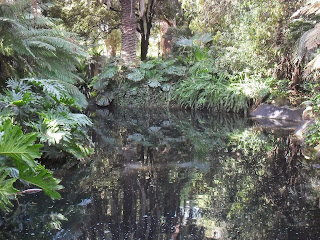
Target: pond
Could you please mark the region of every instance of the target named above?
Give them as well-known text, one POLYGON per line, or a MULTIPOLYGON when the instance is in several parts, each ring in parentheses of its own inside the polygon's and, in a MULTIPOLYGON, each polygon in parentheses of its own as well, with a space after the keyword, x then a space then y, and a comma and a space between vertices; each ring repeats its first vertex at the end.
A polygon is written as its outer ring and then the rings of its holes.
POLYGON ((320 165, 304 158, 299 147, 290 130, 282 130, 262 129, 252 120, 235 115, 220 115, 212 113, 193 113, 181 111, 136 111, 128 109, 111 113, 107 110, 99 110, 93 114, 95 121, 92 137, 96 147, 95 156, 76 164, 72 161, 67 161, 62 167, 55 169, 56 177, 60 178, 65 188, 61 191, 62 199, 53 200, 41 193, 18 197, 19 204, 11 213, 1 217, 0 224, 0 239, 120 239, 190 240, 213 239, 319 239, 320 233, 320 165))

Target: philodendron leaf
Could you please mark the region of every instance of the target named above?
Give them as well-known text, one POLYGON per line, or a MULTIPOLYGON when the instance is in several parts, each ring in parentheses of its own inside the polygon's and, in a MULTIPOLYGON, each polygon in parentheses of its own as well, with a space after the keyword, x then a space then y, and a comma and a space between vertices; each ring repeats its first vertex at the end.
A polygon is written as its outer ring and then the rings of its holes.
POLYGON ((138 69, 134 69, 133 72, 129 73, 127 76, 128 79, 133 81, 135 82, 142 81, 140 80, 144 79, 145 75, 145 72, 143 71, 139 71, 138 69))
POLYGON ((147 79, 150 81, 152 81, 165 82, 169 80, 169 78, 161 76, 160 74, 152 74, 150 78, 147 79))
POLYGON ((32 169, 36 167, 38 163, 33 159, 40 158, 41 154, 39 152, 39 148, 43 146, 40 144, 34 144, 37 137, 37 133, 29 133, 24 135, 21 130, 19 126, 13 126, 9 120, 4 123, 2 136, 0 138, 0 154, 5 155, 12 158, 17 162, 24 162, 32 169))
POLYGON ((150 79, 148 83, 149 87, 154 88, 159 87, 161 85, 157 80, 153 79, 151 81, 150 79))
POLYGON ((150 62, 143 62, 140 64, 140 68, 144 70, 148 70, 154 67, 156 65, 154 63, 149 61, 150 62))
POLYGON ((35 169, 32 170, 23 164, 18 166, 20 179, 21 179, 35 185, 39 187, 49 196, 56 199, 60 198, 60 194, 56 191, 64 188, 62 187, 64 186, 60 185, 59 186, 60 180, 56 179, 53 177, 51 172, 43 166, 39 164, 37 165, 35 169))
POLYGON ((9 207, 12 207, 12 204, 9 197, 11 195, 17 194, 16 193, 19 191, 13 187, 13 183, 17 180, 16 178, 12 178, 8 179, 7 178, 10 172, 3 169, 0 169, 0 209, 3 211, 9 211, 9 207))
POLYGON ((168 84, 165 84, 161 85, 161 87, 162 91, 167 92, 169 92, 171 88, 172 87, 168 84))
MULTIPOLYGON (((60 180, 58 180, 52 177, 52 173, 43 166, 37 163, 34 159, 36 158, 40 158, 41 154, 39 153, 39 149, 42 145, 38 144, 34 144, 36 139, 37 135, 36 133, 23 134, 19 126, 12 126, 11 122, 8 119, 4 124, 2 134, 0 134, 0 154, 5 155, 13 159, 16 166, 15 167, 19 170, 18 179, 23 180, 42 188, 44 192, 48 195, 53 198, 59 198, 60 194, 55 191, 63 188, 59 184, 60 180)), ((10 187, 17 178, 12 178, 8 180, 4 180, 8 174, 5 176, 0 178, 0 186, 1 184, 5 187, 3 189, 10 192, 12 194, 16 193, 14 189, 10 187)), ((1 198, 5 200, 4 195, 1 195, 1 198)))
POLYGON ((186 71, 186 67, 182 66, 171 66, 169 67, 165 69, 164 68, 164 72, 168 74, 169 75, 184 76, 186 71))

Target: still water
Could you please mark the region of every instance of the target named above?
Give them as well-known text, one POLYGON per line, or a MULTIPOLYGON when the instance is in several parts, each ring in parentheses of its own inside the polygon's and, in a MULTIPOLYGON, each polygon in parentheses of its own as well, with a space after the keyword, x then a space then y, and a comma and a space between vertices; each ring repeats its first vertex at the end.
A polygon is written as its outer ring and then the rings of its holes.
POLYGON ((299 145, 292 137, 292 132, 275 129, 263 129, 251 120, 234 115, 216 115, 212 113, 195 113, 176 111, 122 111, 111 113, 106 110, 99 110, 93 114, 95 121, 92 137, 96 147, 96 155, 79 163, 69 160, 61 167, 55 169, 56 177, 60 178, 65 188, 61 191, 62 199, 52 200, 42 193, 18 197, 19 204, 12 213, 0 218, 0 239, 108 239, 112 240, 133 239, 177 240, 228 239, 277 239, 281 240, 308 239, 320 239, 320 165, 303 158, 299 145))

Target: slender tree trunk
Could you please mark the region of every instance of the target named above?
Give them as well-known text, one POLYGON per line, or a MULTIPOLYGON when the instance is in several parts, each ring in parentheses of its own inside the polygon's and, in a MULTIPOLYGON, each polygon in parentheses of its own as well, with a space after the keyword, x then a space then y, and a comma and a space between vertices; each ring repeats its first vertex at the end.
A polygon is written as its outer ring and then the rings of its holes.
POLYGON ((136 62, 136 48, 137 44, 136 29, 136 21, 135 10, 136 0, 121 0, 122 14, 122 45, 121 54, 124 61, 126 65, 130 65, 136 62))
POLYGON ((165 36, 169 28, 175 26, 175 24, 167 19, 164 19, 160 21, 160 35, 161 39, 160 44, 160 48, 162 52, 162 55, 163 57, 171 53, 172 44, 171 40, 166 39, 165 36))
POLYGON ((151 35, 144 35, 146 36, 141 36, 141 60, 144 61, 147 59, 148 50, 149 44, 149 36, 151 35))
POLYGON ((35 20, 37 18, 38 12, 38 5, 37 0, 33 0, 33 13, 35 20))
POLYGON ((155 14, 155 9, 157 1, 155 0, 149 0, 147 6, 146 10, 145 8, 145 12, 140 18, 139 23, 139 27, 138 31, 140 32, 141 38, 141 60, 143 61, 147 59, 148 48, 149 46, 150 33, 151 31, 153 18, 155 14))

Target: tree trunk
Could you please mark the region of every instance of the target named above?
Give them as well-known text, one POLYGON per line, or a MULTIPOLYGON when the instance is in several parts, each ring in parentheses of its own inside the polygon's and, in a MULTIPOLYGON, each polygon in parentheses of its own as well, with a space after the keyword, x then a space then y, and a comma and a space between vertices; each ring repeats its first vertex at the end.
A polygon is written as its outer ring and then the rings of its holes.
POLYGON ((173 23, 168 20, 164 19, 160 21, 160 35, 161 37, 160 48, 162 52, 162 55, 163 57, 169 55, 171 52, 172 44, 171 40, 165 38, 165 36, 169 28, 170 27, 174 26, 174 23, 173 23))
POLYGON ((37 0, 33 0, 33 11, 34 19, 36 19, 38 14, 38 5, 37 0))
POLYGON ((136 29, 136 23, 135 10, 136 0, 121 0, 122 14, 122 44, 121 55, 126 65, 131 65, 136 62, 136 48, 137 44, 136 29))
POLYGON ((143 61, 147 59, 147 55, 148 51, 150 34, 151 31, 153 18, 155 14, 155 9, 157 1, 153 0, 149 0, 148 3, 147 8, 145 8, 145 13, 140 17, 139 24, 139 28, 138 30, 141 36, 141 60, 143 61))
MULTIPOLYGON (((148 29, 147 30, 146 34, 142 33, 141 34, 141 60, 144 61, 147 59, 148 50, 149 44, 150 32, 151 26, 146 28, 148 29)), ((147 24, 148 26, 148 23, 147 24)))

